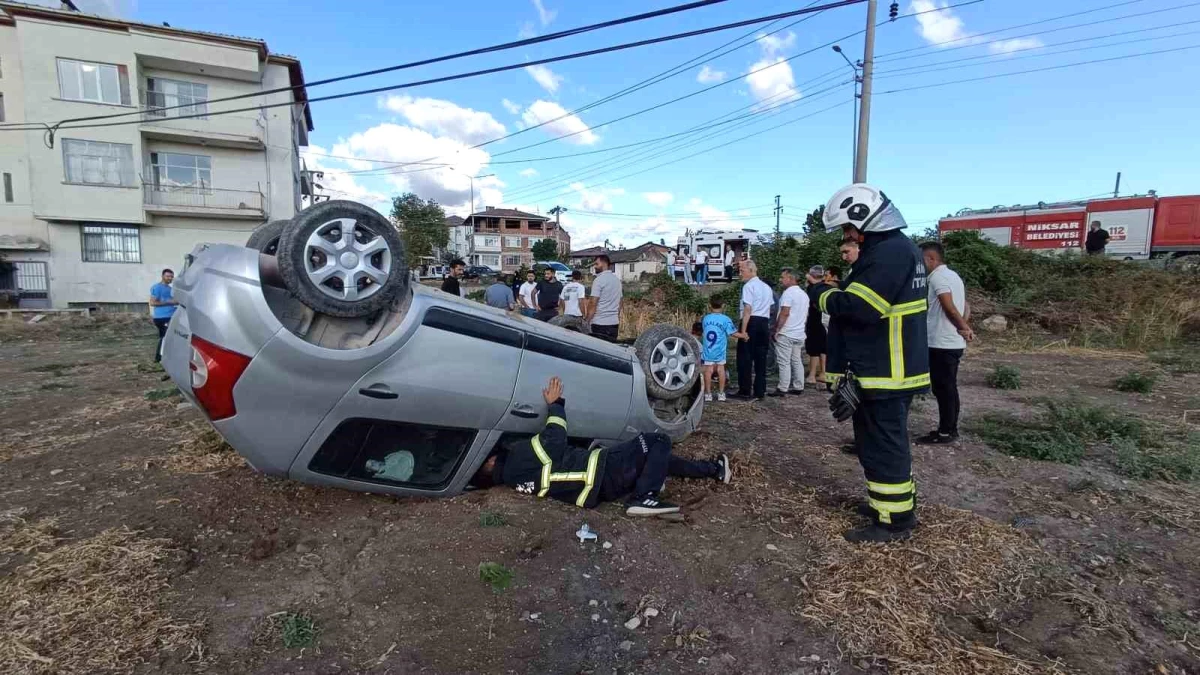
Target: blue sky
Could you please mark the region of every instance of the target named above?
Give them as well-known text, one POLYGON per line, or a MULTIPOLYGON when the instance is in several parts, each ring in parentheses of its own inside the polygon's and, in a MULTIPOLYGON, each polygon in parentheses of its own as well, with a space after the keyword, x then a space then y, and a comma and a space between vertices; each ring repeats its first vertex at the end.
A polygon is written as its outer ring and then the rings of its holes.
MULTIPOLYGON (((474 180, 476 206, 512 206, 544 212, 557 204, 569 209, 564 219, 577 247, 608 240, 629 245, 675 236, 688 226, 772 228, 771 204, 778 193, 784 206, 784 229, 800 229, 797 219, 851 179, 851 69, 827 47, 776 66, 775 62, 862 29, 866 4, 829 11, 760 40, 749 27, 633 50, 396 92, 315 104, 309 163, 325 169, 333 194, 378 204, 406 189, 437 199, 452 213, 468 211, 471 175, 495 174, 474 180), (633 94, 480 149, 468 147, 593 102, 748 33, 744 47, 633 94), (598 150, 652 139, 748 110, 760 113, 745 122, 630 150, 543 161, 533 159, 598 150), (453 167, 386 175, 343 173, 388 165, 322 156, 331 155, 411 163, 435 157, 453 167), (726 86, 612 125, 599 124, 722 81, 726 86), (789 125, 671 164, 676 159, 794 119, 789 125), (525 150, 509 151, 571 132, 576 135, 525 150)), ((1200 3, 1183 0, 1145 0, 1019 29, 998 30, 1117 3, 1122 0, 990 0, 885 25, 877 31, 877 77, 871 129, 869 180, 886 190, 917 230, 960 208, 1071 199, 1111 191, 1116 171, 1123 171, 1122 192, 1200 193, 1200 87, 1200 48, 897 93, 888 91, 1200 44, 1200 3)), ((262 38, 273 51, 297 55, 309 81, 573 27, 674 4, 665 1, 465 0, 451 3, 341 3, 282 0, 179 2, 172 0, 92 0, 81 5, 120 5, 117 11, 141 21, 262 38)), ((529 60, 785 11, 808 2, 734 0, 720 5, 530 47, 312 89, 313 96, 529 60)), ((901 13, 945 7, 943 0, 904 0, 901 13)), ((852 59, 862 57, 861 36, 840 42, 852 59)), ((783 27, 791 18, 757 31, 761 34, 783 27)))

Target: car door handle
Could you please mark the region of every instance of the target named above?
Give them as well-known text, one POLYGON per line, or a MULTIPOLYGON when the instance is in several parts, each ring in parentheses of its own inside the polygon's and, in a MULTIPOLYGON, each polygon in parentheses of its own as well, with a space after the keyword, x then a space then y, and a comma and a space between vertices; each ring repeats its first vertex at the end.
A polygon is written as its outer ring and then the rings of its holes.
POLYGON ((378 384, 374 384, 369 387, 359 389, 360 395, 378 399, 398 399, 398 394, 390 390, 386 385, 378 384))
POLYGON ((511 407, 510 414, 521 418, 532 419, 538 418, 539 414, 532 406, 523 404, 518 404, 511 407))

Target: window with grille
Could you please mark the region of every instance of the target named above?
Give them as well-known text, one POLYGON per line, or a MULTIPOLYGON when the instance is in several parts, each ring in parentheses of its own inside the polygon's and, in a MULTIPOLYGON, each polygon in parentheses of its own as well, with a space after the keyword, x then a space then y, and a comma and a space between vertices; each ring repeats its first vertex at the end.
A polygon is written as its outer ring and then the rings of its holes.
POLYGON ((61 99, 120 105, 130 105, 129 87, 126 66, 96 63, 64 59, 57 59, 61 99))
POLYGON ((519 255, 504 255, 504 265, 507 266, 519 267, 523 262, 523 256, 519 255))
POLYGON ((496 236, 483 236, 476 239, 478 245, 484 247, 492 247, 496 248, 500 247, 500 237, 496 236))
POLYGON ((522 237, 517 237, 509 236, 504 238, 504 246, 511 248, 520 248, 522 245, 522 237))
POLYGON ((140 238, 140 228, 129 226, 96 225, 82 225, 82 258, 83 262, 141 263, 140 238))
POLYGON ((211 158, 207 156, 173 153, 164 153, 156 152, 150 154, 154 187, 159 189, 186 188, 190 190, 206 190, 211 187, 211 158))
POLYGON ((62 144, 64 159, 65 179, 68 183, 133 186, 134 173, 132 145, 70 139, 62 139, 62 144))
POLYGON ((496 268, 500 266, 501 255, 479 255, 480 264, 485 265, 492 268, 496 268))
POLYGON ((146 97, 147 115, 154 117, 207 116, 208 85, 204 84, 161 78, 147 78, 146 97), (170 110, 161 110, 156 108, 174 108, 170 110))

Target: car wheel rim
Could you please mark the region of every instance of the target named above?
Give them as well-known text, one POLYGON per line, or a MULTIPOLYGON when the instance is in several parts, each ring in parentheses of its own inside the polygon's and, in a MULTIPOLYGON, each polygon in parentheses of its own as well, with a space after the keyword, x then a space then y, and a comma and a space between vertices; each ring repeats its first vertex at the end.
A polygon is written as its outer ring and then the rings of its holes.
POLYGON ((320 292, 332 298, 343 301, 359 301, 370 297, 382 289, 390 274, 393 262, 390 247, 380 234, 350 218, 342 218, 329 221, 316 228, 305 243, 305 263, 307 277, 320 292))
POLYGON ((677 390, 688 385, 696 371, 697 361, 694 349, 690 342, 678 337, 668 337, 656 344, 651 354, 649 370, 656 383, 669 390, 677 390))

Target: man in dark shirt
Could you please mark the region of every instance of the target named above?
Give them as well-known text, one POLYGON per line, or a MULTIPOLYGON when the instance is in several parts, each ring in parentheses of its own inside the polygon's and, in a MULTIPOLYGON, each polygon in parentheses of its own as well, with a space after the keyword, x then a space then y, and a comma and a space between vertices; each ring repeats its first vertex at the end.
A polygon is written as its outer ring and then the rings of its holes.
POLYGON ((1087 235, 1086 239, 1085 248, 1088 255, 1103 255, 1110 236, 1106 230, 1102 229, 1100 221, 1093 221, 1090 226, 1090 230, 1087 235))
POLYGON ((535 296, 537 305, 539 309, 535 315, 537 319, 548 322, 558 315, 560 298, 563 288, 563 284, 557 280, 554 270, 548 267, 544 271, 544 279, 538 282, 535 296))
POLYGON ((465 271, 465 262, 460 259, 455 259, 450 264, 450 274, 445 278, 441 287, 441 291, 457 296, 462 297, 462 293, 459 280, 465 271))

